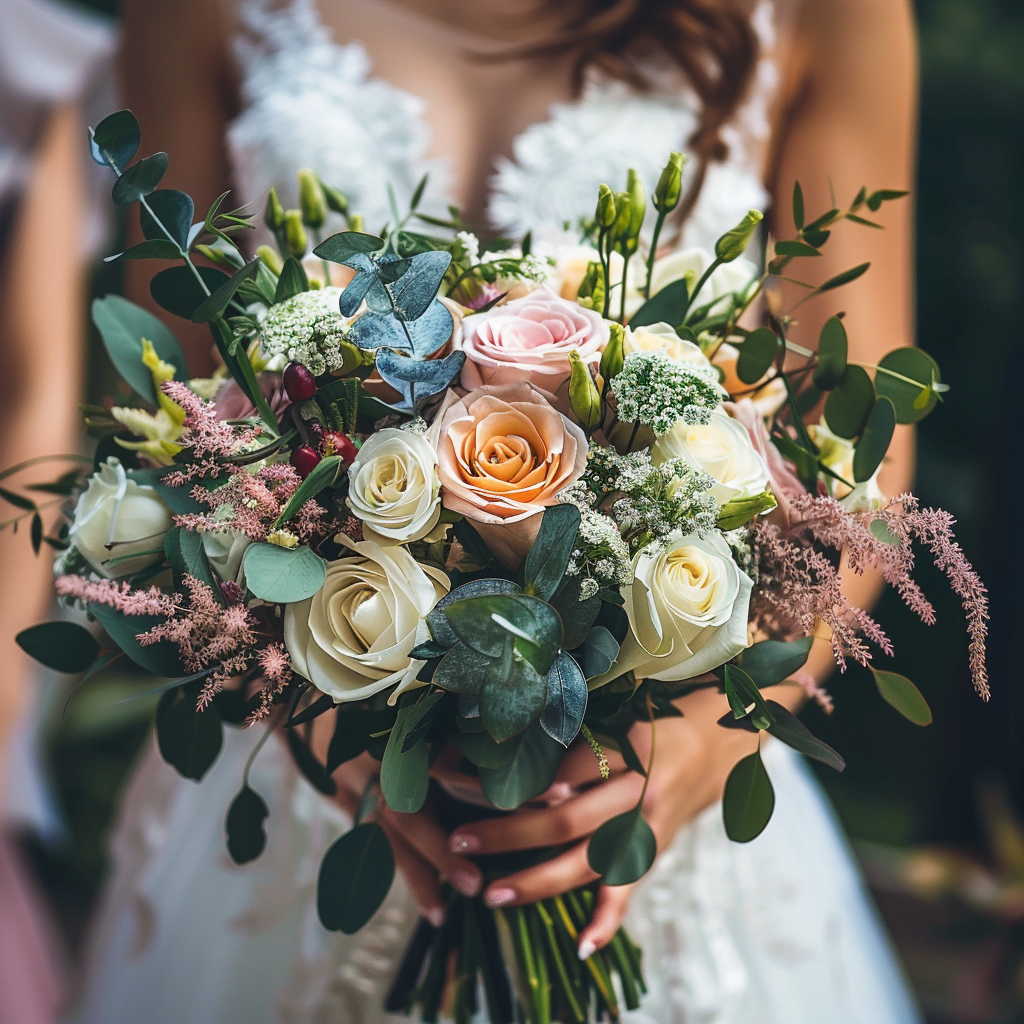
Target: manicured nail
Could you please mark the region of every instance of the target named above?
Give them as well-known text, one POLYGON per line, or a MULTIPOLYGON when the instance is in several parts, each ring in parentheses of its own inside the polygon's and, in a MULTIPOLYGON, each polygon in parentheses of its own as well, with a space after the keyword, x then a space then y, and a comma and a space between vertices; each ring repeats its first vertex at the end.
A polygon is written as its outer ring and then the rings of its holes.
POLYGON ((422 910, 423 915, 433 927, 438 928, 443 925, 445 918, 445 913, 443 907, 432 907, 427 909, 422 910))
POLYGON ((472 853, 479 851, 480 843, 477 836, 470 834, 456 834, 450 837, 450 846, 453 852, 458 853, 472 853))
POLYGON ((583 939, 580 943, 578 949, 578 956, 580 961, 586 961, 596 950, 596 945, 591 939, 583 939))
POLYGON ((496 888, 488 890, 484 897, 485 904, 490 908, 498 908, 512 903, 516 898, 516 892, 509 888, 496 888))
POLYGON ((450 880, 455 889, 465 896, 472 897, 477 895, 480 889, 481 883, 481 878, 478 873, 468 869, 459 869, 454 871, 450 880))

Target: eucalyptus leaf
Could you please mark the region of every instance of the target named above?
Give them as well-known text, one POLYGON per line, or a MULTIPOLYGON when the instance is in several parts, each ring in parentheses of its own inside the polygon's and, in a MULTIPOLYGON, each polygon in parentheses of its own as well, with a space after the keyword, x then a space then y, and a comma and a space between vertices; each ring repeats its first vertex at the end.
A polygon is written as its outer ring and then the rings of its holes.
POLYGON ((268 543, 253 543, 247 547, 243 556, 242 563, 247 588, 259 599, 273 603, 290 604, 311 598, 321 590, 326 578, 326 562, 305 544, 291 549, 268 543))
POLYGON ((456 602, 470 598, 489 595, 521 593, 521 588, 511 580, 499 578, 487 578, 469 582, 456 588, 440 599, 428 615, 426 621, 434 640, 446 650, 458 642, 458 637, 449 624, 444 614, 445 608, 456 602))
POLYGON ((805 210, 804 197, 800 183, 797 180, 794 185, 792 201, 793 217, 796 230, 800 231, 804 228, 805 210))
POLYGON ((429 775, 428 754, 425 741, 421 738, 408 750, 403 749, 406 736, 417 723, 420 709, 414 704, 399 709, 397 721, 389 736, 380 771, 381 790, 388 807, 397 812, 412 814, 418 812, 425 802, 429 787, 429 775))
POLYGON ((229 808, 225 821, 226 843, 229 854, 234 862, 240 865, 251 862, 259 857, 265 848, 267 838, 264 825, 270 811, 263 798, 246 783, 234 798, 229 808))
POLYGON ((750 676, 736 665, 726 664, 724 668, 724 682, 726 694, 736 719, 740 719, 749 716, 755 727, 760 730, 766 730, 773 723, 774 719, 756 684, 750 676))
POLYGON ((775 720, 767 730, 770 734, 806 756, 819 761, 839 771, 844 771, 846 761, 832 747, 815 737, 800 720, 782 705, 775 701, 769 700, 767 704, 775 720))
MULTIPOLYGON (((150 293, 156 303, 169 312, 189 321, 195 312, 208 296, 187 266, 175 266, 161 271, 150 280, 150 293)), ((212 294, 228 280, 228 275, 217 268, 202 266, 196 268, 207 290, 212 294)))
POLYGON ((521 741, 521 737, 514 737, 501 743, 494 740, 485 729, 478 732, 467 732, 461 731, 453 735, 449 740, 471 762, 481 768, 497 769, 507 764, 515 754, 521 741))
POLYGON ((127 168, 115 182, 112 189, 112 200, 118 207, 127 207, 153 191, 158 185, 167 169, 168 157, 165 152, 158 152, 127 168))
POLYGON ((892 439, 896 424, 896 415, 893 403, 887 397, 880 397, 876 401, 866 423, 861 437, 856 446, 853 461, 853 477, 856 484, 869 480, 880 465, 886 454, 892 439))
POLYGON ((164 537, 164 551, 179 583, 184 575, 192 576, 209 586, 217 598, 222 596, 203 544, 202 534, 188 530, 178 526, 173 526, 164 537))
POLYGON ((454 322, 450 310, 440 301, 434 300, 419 319, 404 324, 391 314, 366 312, 353 323, 349 335, 351 342, 361 348, 370 350, 385 348, 412 354, 421 359, 432 355, 443 347, 452 336, 454 322))
POLYGON ((727 835, 732 841, 743 843, 750 842, 763 832, 773 814, 775 799, 774 791, 758 750, 738 762, 729 774, 724 790, 722 803, 724 824, 727 835))
POLYGON ((135 116, 130 110, 124 109, 108 115, 94 129, 90 129, 91 154, 94 161, 103 166, 113 166, 119 171, 126 167, 137 152, 141 139, 141 129, 135 116))
POLYGON ((216 705, 211 704, 204 711, 197 708, 197 689, 190 685, 167 690, 161 698, 156 711, 156 733, 160 752, 165 761, 171 765, 185 778, 201 780, 217 758, 223 744, 223 727, 216 705))
POLYGON ((565 749, 535 722, 521 737, 513 755, 505 764, 495 768, 480 767, 479 778, 483 793, 494 806, 504 810, 512 810, 544 793, 554 783, 565 749))
POLYGON ((153 191, 146 198, 140 212, 141 228, 145 239, 170 239, 184 252, 188 250, 194 212, 194 204, 190 196, 180 191, 171 189, 153 191))
POLYGON ((817 355, 818 364, 813 373, 813 379, 815 386, 822 390, 827 391, 837 386, 841 380, 847 367, 848 349, 848 339, 845 327, 839 317, 830 317, 821 330, 817 355))
POLYGON ((605 626, 597 625, 592 627, 582 645, 572 652, 588 680, 609 672, 618 655, 620 646, 610 631, 605 626))
POLYGON ((516 650, 543 676, 548 672, 561 644, 562 626, 557 614, 545 601, 525 595, 495 595, 478 597, 456 602, 445 607, 444 614, 461 641, 478 652, 491 658, 497 658, 510 648, 516 650))
POLYGON ((777 255, 788 257, 816 257, 822 255, 819 250, 805 242, 797 241, 777 241, 775 244, 775 251, 777 255))
POLYGON ((306 273, 301 263, 295 256, 289 255, 285 261, 275 290, 274 299, 275 304, 282 302, 308 290, 308 281, 306 273))
POLYGON ((935 407, 939 397, 932 385, 941 381, 940 369, 934 359, 921 349, 910 347, 904 347, 889 352, 879 362, 875 377, 875 389, 878 395, 889 399, 895 407, 897 422, 901 424, 915 423, 927 416, 935 407))
POLYGON ((491 661, 484 674, 484 683, 479 693, 481 719, 486 729, 497 741, 501 742, 535 725, 547 701, 547 674, 539 671, 525 659, 519 660, 507 656, 491 661))
POLYGON ((206 323, 222 314, 242 283, 253 275, 260 268, 261 260, 256 257, 236 271, 228 280, 224 282, 196 308, 191 317, 193 323, 206 323))
POLYGON ((394 410, 411 412, 429 398, 446 390, 459 375, 466 360, 465 351, 453 351, 442 359, 432 360, 417 360, 390 349, 378 349, 375 358, 375 366, 382 379, 402 395, 402 402, 394 404, 394 410))
POLYGON ((870 378, 866 371, 860 366, 848 365, 845 370, 838 384, 830 391, 824 407, 824 416, 828 426, 837 435, 844 438, 855 438, 862 430, 875 403, 875 391, 870 378))
POLYGON ((128 260, 154 258, 159 259, 178 259, 182 255, 176 244, 165 238, 143 241, 118 254, 104 258, 104 262, 111 262, 119 260, 128 260))
POLYGON ((170 679, 180 677, 186 674, 177 645, 167 640, 144 646, 140 644, 136 637, 162 622, 162 618, 151 616, 126 615, 108 605, 90 604, 88 608, 90 614, 97 619, 117 646, 133 661, 142 668, 156 675, 170 679))
POLYGON ((590 868, 602 876, 603 884, 614 886, 632 884, 644 876, 653 864, 657 854, 657 842, 651 827, 644 818, 639 805, 603 823, 591 837, 587 852, 590 868))
POLYGON ((741 665, 743 670, 759 688, 778 684, 793 676, 806 662, 813 642, 813 637, 806 637, 788 642, 772 640, 761 641, 746 649, 742 654, 741 665))
POLYGON ((317 886, 317 911, 322 925, 326 930, 354 934, 367 923, 384 901, 390 889, 395 874, 395 860, 389 840, 380 825, 375 822, 363 822, 343 835, 329 848, 321 863, 317 886))
POLYGON ((768 328, 759 328, 748 335, 740 347, 740 352, 736 366, 737 375, 743 383, 752 385, 760 381, 773 364, 778 353, 779 341, 775 334, 768 328))
POLYGON ((913 724, 924 727, 932 723, 932 712, 926 700, 914 683, 905 676, 896 673, 871 669, 877 688, 883 698, 913 724))
POLYGON ((401 749, 401 753, 406 753, 418 742, 426 737, 443 707, 446 694, 442 692, 434 692, 419 700, 415 706, 416 714, 412 723, 406 732, 401 749))
POLYGON ((368 254, 382 250, 385 244, 384 240, 378 236, 362 232, 352 231, 342 231, 328 237, 314 248, 313 254, 321 259, 331 262, 342 263, 355 254, 368 254))
POLYGON ((584 643, 591 628, 602 611, 602 599, 597 596, 580 600, 583 577, 579 576, 564 577, 558 589, 549 602, 558 614, 562 622, 563 632, 562 647, 567 650, 573 650, 584 643))
POLYGON ((528 553, 524 566, 525 592, 546 601, 554 595, 562 581, 574 547, 581 519, 579 509, 574 505, 565 503, 548 506, 542 514, 539 532, 528 553))
POLYGON ((92 665, 100 651, 99 645, 91 633, 81 625, 66 621, 52 621, 35 625, 19 632, 15 638, 18 645, 31 657, 48 668, 64 673, 81 673, 92 665))
MULTIPOLYGON (((346 317, 353 317, 371 290, 383 291, 374 271, 374 264, 368 257, 362 256, 357 262, 354 258, 345 263, 350 266, 354 263, 366 263, 366 267, 359 267, 355 276, 344 289, 339 299, 339 311, 346 317)), ((390 312, 390 307, 388 303, 385 312, 390 312)))
POLYGON ((312 786, 320 792, 327 796, 333 796, 336 791, 336 784, 324 765, 317 758, 313 753, 309 745, 303 738, 298 729, 290 729, 285 732, 287 744, 297 767, 312 786))
POLYGON ((681 325, 686 316, 689 306, 688 283, 684 277, 670 283, 649 299, 629 318, 629 326, 633 328, 651 325, 662 322, 674 327, 681 325))
POLYGON ((408 267, 390 289, 395 314, 400 320, 413 321, 422 316, 434 300, 446 272, 451 263, 451 254, 445 250, 435 250, 418 254, 408 259, 408 267))
POLYGON ((864 263, 839 274, 829 279, 816 290, 819 292, 824 292, 838 288, 852 282, 862 276, 870 267, 870 263, 864 263))
POLYGON ((547 699, 539 720, 544 731, 567 749, 579 733, 586 710, 588 691, 586 677, 576 661, 564 652, 560 652, 549 670, 547 678, 547 699))

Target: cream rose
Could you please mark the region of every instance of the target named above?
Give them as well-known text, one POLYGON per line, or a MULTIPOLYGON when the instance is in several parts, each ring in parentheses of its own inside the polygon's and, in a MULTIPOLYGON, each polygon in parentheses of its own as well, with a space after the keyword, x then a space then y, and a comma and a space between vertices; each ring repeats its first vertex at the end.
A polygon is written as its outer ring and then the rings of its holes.
POLYGON ((605 682, 630 669, 638 679, 685 680, 712 671, 747 647, 747 624, 752 581, 737 567, 721 534, 713 533, 705 537, 678 534, 664 543, 643 548, 633 560, 634 582, 622 590, 631 631, 624 641, 615 665, 598 683, 605 682))
POLYGON ((422 539, 434 528, 440 516, 440 484, 436 467, 437 458, 434 448, 424 435, 408 430, 387 428, 369 436, 349 469, 349 492, 347 501, 354 514, 364 522, 364 529, 390 541, 407 542, 422 539))
POLYGON ((204 550, 212 567, 225 582, 234 582, 244 587, 244 573, 242 569, 242 561, 245 551, 252 542, 250 538, 238 531, 229 529, 221 531, 205 531, 200 534, 204 550))
POLYGON ((626 327, 623 339, 623 354, 628 355, 637 351, 659 352, 671 360, 709 369, 711 363, 698 346, 690 341, 679 337, 672 326, 663 322, 650 325, 634 328, 626 327))
MULTIPOLYGON (((835 434, 822 422, 808 428, 811 438, 819 448, 821 462, 844 480, 854 484, 853 467, 855 447, 851 441, 835 434)), ((886 499, 878 484, 880 466, 869 479, 851 487, 839 480, 826 477, 826 484, 832 496, 840 501, 842 505, 852 511, 868 511, 876 509, 885 504, 886 499)))
POLYGON ((710 423, 688 425, 682 419, 678 420, 671 430, 657 438, 652 448, 652 459, 656 465, 673 458, 681 458, 696 469, 709 473, 716 481, 710 493, 721 506, 735 498, 750 498, 764 492, 770 481, 770 474, 762 457, 755 449, 746 428, 719 407, 711 415, 710 423))
POLYGON ((160 561, 163 557, 164 536, 173 524, 171 513, 153 486, 139 484, 128 478, 118 459, 111 457, 90 477, 87 489, 79 498, 68 539, 97 572, 109 579, 128 576, 160 561))
MULTIPOLYGON (((682 279, 689 271, 695 276, 694 285, 701 279, 714 260, 713 254, 698 247, 668 254, 654 262, 650 294, 654 296, 672 282, 682 279)), ((698 294, 692 297, 690 307, 696 308, 721 299, 731 293, 743 291, 758 275, 757 266, 742 257, 734 261, 718 266, 698 294)))
POLYGON ((409 657, 410 650, 430 636, 424 618, 451 586, 448 577, 438 569, 418 563, 404 547, 367 541, 354 543, 341 534, 336 538, 353 552, 328 564, 324 586, 313 598, 285 607, 284 639, 295 670, 338 702, 360 700, 395 686, 392 701, 400 693, 416 685, 416 675, 424 663, 409 657))
POLYGON ((576 350, 584 362, 596 364, 609 338, 609 324, 596 312, 562 298, 545 285, 523 297, 464 319, 461 346, 467 357, 461 378, 464 387, 474 389, 484 385, 498 385, 525 382, 553 392, 571 375, 569 352, 576 350))
POLYGON ((552 407, 553 396, 525 383, 479 388, 460 399, 451 392, 434 425, 443 505, 471 519, 498 558, 507 564, 514 564, 525 555, 540 523, 537 514, 556 501, 557 494, 581 476, 587 461, 587 440, 581 429, 552 407), (523 521, 537 517, 528 527, 523 521))

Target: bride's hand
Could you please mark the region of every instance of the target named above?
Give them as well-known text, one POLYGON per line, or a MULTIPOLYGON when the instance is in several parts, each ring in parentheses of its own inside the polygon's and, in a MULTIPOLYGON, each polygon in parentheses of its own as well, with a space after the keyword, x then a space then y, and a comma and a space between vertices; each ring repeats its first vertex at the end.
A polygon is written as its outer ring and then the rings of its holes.
MULTIPOLYGON (((484 902, 493 907, 533 903, 598 879, 586 859, 589 838, 601 824, 637 805, 643 788, 643 777, 626 769, 620 757, 608 751, 612 774, 607 782, 599 779, 595 756, 586 744, 578 743, 567 754, 555 784, 546 796, 563 799, 541 809, 524 809, 512 815, 462 826, 451 836, 451 851, 471 855, 569 845, 565 852, 537 866, 520 871, 491 883, 484 892, 484 902)), ((747 731, 721 728, 716 722, 728 711, 727 699, 712 688, 694 692, 677 702, 685 717, 660 718, 655 724, 656 753, 642 813, 654 831, 659 852, 667 847, 680 828, 721 797, 727 776, 736 763, 754 750, 759 739, 747 731)), ((607 944, 619 929, 635 885, 612 887, 601 885, 591 923, 580 933, 579 950, 584 957, 607 944)), ((651 749, 651 725, 638 722, 629 735, 640 759, 646 764, 651 749)), ((780 690, 792 690, 796 687, 778 687, 772 697, 780 699, 780 690)))

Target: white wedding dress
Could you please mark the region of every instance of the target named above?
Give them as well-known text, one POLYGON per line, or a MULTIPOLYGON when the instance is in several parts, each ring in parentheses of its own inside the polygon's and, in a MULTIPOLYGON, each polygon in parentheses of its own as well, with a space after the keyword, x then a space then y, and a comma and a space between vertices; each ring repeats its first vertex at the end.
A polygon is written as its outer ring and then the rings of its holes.
MULTIPOLYGON (((341 812, 299 777, 281 743, 269 741, 255 759, 250 782, 270 804, 269 841, 262 858, 242 868, 232 865, 224 848, 223 818, 262 730, 227 730, 223 753, 201 785, 180 778, 150 749, 127 791, 113 843, 114 870, 93 936, 88 970, 72 1024, 377 1024, 408 1019, 384 1014, 381 1004, 418 913, 400 877, 374 920, 355 937, 326 933, 317 921, 313 898, 321 854, 347 826, 341 812)), ((680 832, 633 897, 627 925, 644 950, 649 993, 640 1011, 624 1015, 628 1024, 917 1024, 919 1017, 830 808, 801 758, 772 740, 765 747, 765 762, 778 796, 775 814, 764 834, 746 846, 725 837, 719 806, 711 807, 680 832)), ((430 137, 420 100, 373 76, 363 47, 335 44, 309 0, 271 11, 259 0, 242 0, 246 34, 238 43, 244 108, 228 134, 243 199, 256 199, 273 183, 293 206, 295 171, 308 165, 345 192, 372 230, 389 219, 385 182, 392 181, 401 202, 429 168, 433 209, 445 211, 444 165, 426 158, 430 137)), ((489 207, 494 226, 559 242, 564 224, 590 212, 599 182, 620 186, 630 165, 653 184, 666 158, 693 131, 693 106, 677 89, 643 96, 595 79, 578 101, 553 106, 549 119, 528 127, 496 170, 489 207)), ((681 242, 711 248, 718 234, 767 200, 758 172, 768 132, 766 113, 776 82, 772 53, 773 6, 765 0, 754 18, 765 48, 752 98, 726 132, 730 158, 712 167, 681 242)))

